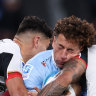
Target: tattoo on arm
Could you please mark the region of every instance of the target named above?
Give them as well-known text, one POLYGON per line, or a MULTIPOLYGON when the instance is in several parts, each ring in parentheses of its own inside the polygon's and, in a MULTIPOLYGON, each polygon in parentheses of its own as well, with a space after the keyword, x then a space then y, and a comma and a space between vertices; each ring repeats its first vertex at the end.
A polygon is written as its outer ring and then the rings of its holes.
POLYGON ((37 96, 58 96, 62 95, 63 92, 67 90, 69 84, 77 82, 81 76, 85 71, 86 67, 84 62, 80 59, 76 58, 69 60, 68 62, 64 63, 64 67, 61 72, 54 81, 45 86, 37 96))
MULTIPOLYGON (((71 72, 70 77, 73 77, 70 79, 72 79, 71 83, 78 81, 83 73, 85 72, 86 66, 85 61, 84 63, 81 59, 75 58, 73 59, 69 60, 71 61, 66 62, 62 71, 65 72, 69 72, 70 74, 71 72)), ((62 74, 63 74, 63 73, 62 72, 62 74)))
POLYGON ((61 95, 64 91, 65 89, 66 91, 67 87, 63 87, 63 86, 58 84, 55 82, 51 82, 51 83, 44 87, 41 91, 37 96, 57 96, 61 95))

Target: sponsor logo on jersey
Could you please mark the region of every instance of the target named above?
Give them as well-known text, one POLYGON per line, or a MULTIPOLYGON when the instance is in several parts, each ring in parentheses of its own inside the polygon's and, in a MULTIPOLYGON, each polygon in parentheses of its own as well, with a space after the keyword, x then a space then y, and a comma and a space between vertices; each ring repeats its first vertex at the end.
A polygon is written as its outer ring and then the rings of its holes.
POLYGON ((41 62, 44 67, 46 66, 46 64, 43 60, 43 62, 41 62))
POLYGON ((33 68, 33 66, 29 64, 25 64, 24 68, 23 66, 23 71, 22 76, 23 74, 23 79, 28 79, 31 71, 33 68))
POLYGON ((46 62, 51 58, 48 58, 43 61, 41 63, 45 68, 46 66, 46 62))

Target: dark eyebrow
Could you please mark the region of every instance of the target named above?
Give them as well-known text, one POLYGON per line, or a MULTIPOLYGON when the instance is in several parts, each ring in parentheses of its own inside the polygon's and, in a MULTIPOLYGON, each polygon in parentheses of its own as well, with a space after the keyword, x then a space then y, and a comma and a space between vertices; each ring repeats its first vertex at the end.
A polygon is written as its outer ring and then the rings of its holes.
POLYGON ((63 48, 65 47, 61 44, 58 45, 63 48))
MULTIPOLYGON (((63 48, 65 47, 61 44, 58 45, 63 48)), ((75 51, 71 48, 66 49, 69 50, 75 51)))

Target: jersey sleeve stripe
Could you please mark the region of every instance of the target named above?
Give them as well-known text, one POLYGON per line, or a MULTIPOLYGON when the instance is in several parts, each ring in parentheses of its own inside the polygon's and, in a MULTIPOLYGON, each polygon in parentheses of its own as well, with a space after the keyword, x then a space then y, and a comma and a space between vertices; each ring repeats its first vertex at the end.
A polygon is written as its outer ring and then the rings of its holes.
POLYGON ((8 71, 8 75, 10 73, 19 73, 22 74, 18 71, 8 71))
POLYGON ((86 65, 86 69, 87 67, 87 63, 84 61, 86 60, 84 60, 78 56, 77 56, 73 58, 78 58, 81 59, 86 65))
POLYGON ((6 84, 7 80, 8 80, 15 77, 18 77, 22 78, 22 74, 18 72, 14 72, 12 73, 8 73, 8 77, 5 82, 6 84))

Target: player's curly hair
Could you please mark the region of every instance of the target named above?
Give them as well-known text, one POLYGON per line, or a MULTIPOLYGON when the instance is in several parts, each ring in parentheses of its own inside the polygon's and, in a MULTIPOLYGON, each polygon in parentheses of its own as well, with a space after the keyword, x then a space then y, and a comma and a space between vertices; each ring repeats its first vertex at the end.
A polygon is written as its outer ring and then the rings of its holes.
POLYGON ((36 32, 39 33, 40 33, 46 36, 47 37, 51 38, 52 37, 52 33, 53 31, 52 30, 43 19, 38 18, 40 17, 34 16, 25 16, 21 23, 20 23, 17 33, 16 32, 17 35, 22 34, 27 31, 31 30, 32 34, 33 33, 35 32, 36 34, 36 32))
POLYGON ((91 46, 94 42, 94 36, 96 33, 95 29, 93 25, 94 24, 89 23, 85 20, 81 20, 80 18, 73 16, 70 17, 66 18, 68 17, 58 20, 56 25, 54 29, 54 35, 58 36, 59 34, 63 34, 67 40, 72 41, 70 40, 74 41, 79 44, 79 46, 87 47, 91 47, 91 46))

